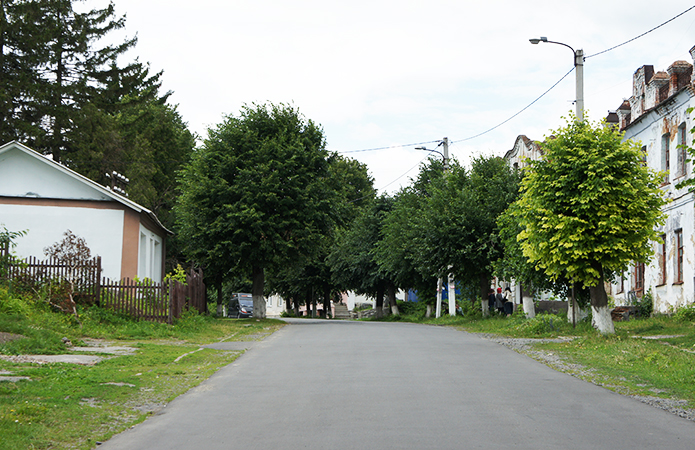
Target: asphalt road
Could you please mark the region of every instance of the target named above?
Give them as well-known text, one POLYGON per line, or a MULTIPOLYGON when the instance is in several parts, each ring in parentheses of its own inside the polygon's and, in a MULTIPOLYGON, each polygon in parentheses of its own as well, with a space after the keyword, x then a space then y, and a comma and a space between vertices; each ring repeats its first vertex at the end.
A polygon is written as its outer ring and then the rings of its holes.
POLYGON ((159 414, 98 447, 105 450, 354 449, 670 449, 695 449, 695 423, 556 371, 496 343, 449 328, 410 324, 312 320, 297 320, 252 347, 247 353, 188 393, 173 401, 159 414))

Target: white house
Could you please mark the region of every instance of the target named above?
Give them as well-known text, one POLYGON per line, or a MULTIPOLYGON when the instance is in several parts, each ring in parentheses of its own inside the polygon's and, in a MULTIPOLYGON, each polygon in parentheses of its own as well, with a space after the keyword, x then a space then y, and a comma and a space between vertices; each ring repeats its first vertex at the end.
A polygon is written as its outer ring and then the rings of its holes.
POLYGON ((102 257, 102 275, 115 280, 138 277, 161 281, 164 273, 165 249, 165 237, 172 232, 165 229, 151 211, 17 142, 11 142, 0 147, 0 225, 11 231, 26 231, 26 235, 17 239, 15 251, 20 257, 34 256, 40 258, 44 257, 43 249, 61 240, 68 229, 78 236, 84 238, 93 255, 102 257))
MULTIPOLYGON (((611 287, 611 293, 618 304, 626 304, 632 296, 640 297, 651 290, 656 311, 664 312, 695 301, 695 209, 694 195, 685 188, 677 188, 678 183, 693 176, 693 167, 682 145, 692 145, 693 137, 690 131, 694 125, 692 115, 687 113, 687 108, 695 106, 693 65, 685 61, 676 61, 666 71, 654 72, 653 66, 647 65, 641 67, 633 74, 633 94, 617 111, 620 129, 625 131, 625 138, 640 142, 646 154, 646 164, 653 169, 666 172, 661 189, 670 202, 663 209, 666 214, 666 224, 658 229, 664 243, 653 242, 655 256, 648 265, 637 264, 611 287)), ((695 46, 689 51, 695 60, 695 46)))

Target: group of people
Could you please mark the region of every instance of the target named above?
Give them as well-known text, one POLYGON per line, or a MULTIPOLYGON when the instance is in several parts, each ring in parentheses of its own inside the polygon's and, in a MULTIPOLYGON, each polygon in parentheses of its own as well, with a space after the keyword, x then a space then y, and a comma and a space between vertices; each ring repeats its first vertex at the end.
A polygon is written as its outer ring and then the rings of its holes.
POLYGON ((500 314, 502 314, 509 316, 513 313, 513 296, 511 291, 509 287, 505 287, 504 294, 501 287, 498 287, 495 295, 495 290, 491 288, 488 295, 488 305, 491 311, 493 310, 493 306, 500 314))

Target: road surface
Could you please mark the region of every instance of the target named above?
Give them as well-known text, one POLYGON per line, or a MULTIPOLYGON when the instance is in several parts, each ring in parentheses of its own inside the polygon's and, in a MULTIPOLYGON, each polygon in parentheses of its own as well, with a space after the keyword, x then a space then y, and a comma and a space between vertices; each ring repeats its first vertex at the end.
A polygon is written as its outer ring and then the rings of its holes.
POLYGON ((162 412, 98 447, 105 450, 356 449, 632 449, 695 449, 695 423, 554 370, 494 342, 450 328, 414 324, 312 320, 297 320, 259 343, 241 357, 186 394, 171 402, 162 412))

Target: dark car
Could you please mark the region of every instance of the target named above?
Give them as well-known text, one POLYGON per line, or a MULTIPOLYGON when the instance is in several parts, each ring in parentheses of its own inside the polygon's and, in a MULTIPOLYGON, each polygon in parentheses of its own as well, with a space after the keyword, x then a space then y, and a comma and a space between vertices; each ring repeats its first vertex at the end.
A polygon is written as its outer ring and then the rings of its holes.
POLYGON ((227 315, 228 317, 241 318, 248 318, 253 316, 253 302, 251 294, 234 294, 230 300, 227 315))

